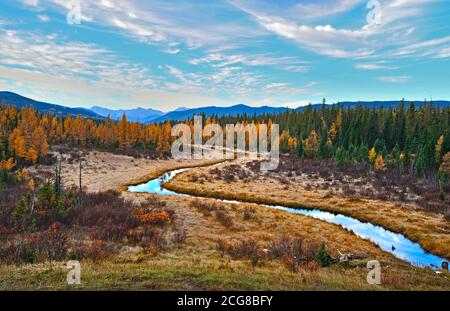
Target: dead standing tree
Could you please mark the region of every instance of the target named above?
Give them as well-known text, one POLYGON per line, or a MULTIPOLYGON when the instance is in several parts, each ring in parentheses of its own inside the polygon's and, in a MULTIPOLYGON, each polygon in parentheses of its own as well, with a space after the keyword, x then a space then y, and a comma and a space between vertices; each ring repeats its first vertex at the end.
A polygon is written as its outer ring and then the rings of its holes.
POLYGON ((79 191, 78 200, 78 204, 81 205, 83 201, 83 197, 82 180, 82 157, 80 154, 79 161, 79 191))
POLYGON ((54 191, 56 195, 59 198, 61 196, 63 187, 62 184, 62 176, 61 171, 62 173, 61 164, 61 159, 58 158, 58 159, 55 165, 55 173, 53 187, 54 185, 54 191))

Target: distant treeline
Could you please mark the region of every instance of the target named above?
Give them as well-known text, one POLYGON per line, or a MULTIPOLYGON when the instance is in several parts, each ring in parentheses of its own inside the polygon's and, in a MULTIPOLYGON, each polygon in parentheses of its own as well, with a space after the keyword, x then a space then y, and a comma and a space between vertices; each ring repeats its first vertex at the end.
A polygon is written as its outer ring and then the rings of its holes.
MULTIPOLYGON (((248 116, 244 115, 233 117, 203 116, 204 120, 203 124, 217 123, 223 126, 227 124, 248 124, 253 123, 258 127, 259 123, 279 124, 281 132, 280 141, 280 151, 299 153, 301 157, 323 159, 334 158, 340 167, 358 163, 381 170, 389 166, 396 166, 401 171, 406 171, 422 176, 439 172, 438 176, 446 179, 450 165, 450 107, 435 107, 431 102, 417 107, 412 103, 405 104, 402 100, 397 107, 385 109, 359 106, 350 109, 340 105, 324 106, 318 109, 308 106, 301 110, 287 110, 283 113, 248 116)), ((49 144, 54 144, 81 147, 119 149, 142 148, 155 149, 161 153, 169 153, 174 138, 170 136, 174 122, 146 125, 135 122, 128 122, 125 115, 117 122, 107 118, 101 121, 69 116, 63 118, 48 114, 37 113, 32 107, 19 109, 4 102, 0 108, 0 171, 10 170, 19 162, 35 163, 48 152, 49 144)), ((184 122, 193 128, 193 119, 184 122)))
MULTIPOLYGON (((394 108, 373 108, 358 106, 351 108, 345 108, 339 104, 331 106, 324 105, 318 110, 309 105, 302 110, 287 110, 283 113, 273 115, 226 117, 216 118, 219 124, 242 122, 272 122, 280 125, 280 129, 284 131, 281 135, 281 150, 286 152, 291 151, 297 151, 302 157, 323 158, 334 158, 341 167, 353 163, 378 164, 380 169, 388 165, 396 165, 402 170, 409 170, 419 176, 429 173, 435 173, 441 166, 444 171, 448 163, 443 163, 443 158, 450 150, 450 107, 436 107, 430 102, 417 107, 412 103, 406 103, 402 101, 394 108)), ((450 160, 450 155, 447 155, 446 161, 450 160)))
POLYGON ((14 106, 9 105, 4 101, 0 107, 0 171, 10 171, 19 164, 21 166, 37 162, 46 156, 49 150, 49 145, 60 145, 78 147, 98 148, 112 150, 120 149, 124 150, 132 148, 145 148, 156 149, 162 152, 170 151, 171 143, 171 123, 145 125, 135 122, 128 122, 125 115, 119 123, 108 118, 99 121, 79 116, 73 117, 69 115, 63 118, 50 114, 43 114, 36 111, 32 106, 19 109, 14 106))

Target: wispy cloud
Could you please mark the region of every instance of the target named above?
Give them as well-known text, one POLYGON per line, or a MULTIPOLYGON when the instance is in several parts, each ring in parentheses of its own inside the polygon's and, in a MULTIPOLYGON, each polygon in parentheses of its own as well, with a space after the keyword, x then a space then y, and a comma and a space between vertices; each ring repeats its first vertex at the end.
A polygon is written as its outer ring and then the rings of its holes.
POLYGON ((3 43, 0 47, 0 65, 26 69, 32 71, 63 77, 81 77, 93 80, 132 86, 138 86, 147 87, 153 83, 149 73, 149 69, 142 65, 129 63, 115 56, 112 52, 94 45, 77 42, 66 42, 54 34, 42 36, 33 33, 10 30, 0 30, 0 39, 3 43))
POLYGON ((444 37, 436 38, 415 43, 401 48, 396 50, 393 54, 396 56, 405 56, 418 55, 424 57, 428 57, 445 58, 449 57, 448 52, 447 52, 450 48, 450 36, 446 36, 444 37))
MULTIPOLYGON (((336 28, 329 24, 310 25, 297 23, 291 14, 275 14, 269 10, 264 11, 260 8, 245 1, 235 0, 231 1, 235 6, 253 17, 261 27, 279 36, 295 42, 301 47, 323 55, 338 58, 367 58, 377 56, 387 47, 403 45, 412 39, 407 38, 415 30, 414 18, 423 14, 423 7, 438 0, 406 0, 382 1, 382 25, 370 25, 366 23, 366 15, 361 15, 362 26, 353 29, 349 28, 336 28)), ((295 7, 311 17, 322 17, 328 13, 335 14, 347 11, 362 3, 366 4, 365 1, 349 0, 333 2, 322 2, 306 4, 299 4, 295 7)))
POLYGON ((179 49, 168 49, 164 51, 166 53, 171 55, 175 55, 180 53, 182 51, 179 49))
POLYGON ((42 22, 48 22, 50 21, 50 17, 47 15, 43 14, 39 14, 38 16, 37 14, 38 19, 42 22))
POLYGON ((356 47, 369 34, 369 29, 348 30, 350 29, 337 29, 329 25, 319 25, 315 26, 301 25, 279 16, 273 16, 248 7, 244 3, 235 1, 234 4, 239 8, 253 17, 263 28, 280 36, 296 42, 301 46, 320 54, 336 57, 349 57, 368 56, 373 54, 373 50, 366 48, 356 48, 348 49, 348 46, 356 47))
POLYGON ((295 11, 303 17, 311 19, 318 18, 322 18, 326 16, 331 16, 342 13, 347 12, 352 9, 353 9, 358 5, 367 2, 364 0, 328 0, 330 1, 320 2, 320 1, 309 3, 300 3, 295 5, 295 11))
MULTIPOLYGON (((291 105, 315 99, 316 103, 326 96, 329 101, 346 100, 379 96, 379 90, 368 91, 371 95, 363 94, 363 90, 347 88, 341 85, 356 85, 360 79, 387 88, 379 83, 404 83, 392 89, 422 95, 413 76, 424 83, 422 92, 445 93, 448 88, 440 85, 449 66, 444 62, 450 57, 450 35, 445 21, 450 11, 445 12, 445 3, 435 0, 380 0, 382 7, 382 24, 370 27, 365 17, 369 11, 366 0, 309 0, 287 1, 255 0, 220 0, 214 1, 176 0, 172 1, 160 0, 145 1, 133 0, 82 0, 82 25, 66 25, 65 20, 70 0, 16 0, 7 4, 0 20, 0 84, 4 89, 22 86, 38 90, 42 94, 54 94, 59 87, 60 91, 56 98, 65 98, 63 91, 77 99, 97 96, 112 104, 122 103, 130 105, 145 104, 196 106, 204 104, 230 104, 238 102, 257 104, 291 105), (439 66, 434 75, 427 75, 432 69, 439 66)), ((395 94, 399 97, 411 94, 395 94)))
POLYGON ((218 53, 213 53, 203 57, 190 60, 189 63, 193 65, 210 64, 214 67, 223 67, 238 64, 249 66, 273 66, 303 63, 295 57, 278 57, 268 54, 251 54, 247 55, 239 54, 232 54, 230 55, 218 53))
POLYGON ((288 66, 284 67, 284 71, 285 70, 289 72, 300 73, 306 73, 310 71, 311 67, 309 66, 301 66, 296 65, 292 66, 288 66))
POLYGON ((397 66, 393 66, 387 65, 381 62, 379 63, 359 63, 355 65, 355 68, 361 70, 394 70, 399 68, 397 66))
POLYGON ((414 78, 411 76, 384 76, 382 77, 381 77, 376 78, 380 81, 388 83, 405 83, 410 81, 414 78))
POLYGON ((39 0, 20 0, 24 5, 32 7, 38 7, 39 3, 40 4, 39 0))
MULTIPOLYGON (((216 23, 214 11, 218 8, 222 9, 227 6, 211 3, 185 1, 174 3, 162 0, 142 1, 126 0, 122 1, 96 0, 82 0, 82 11, 85 18, 93 23, 118 29, 124 35, 145 43, 162 43, 167 44, 182 43, 192 50, 203 46, 208 47, 234 42, 244 41, 262 34, 262 31, 236 22, 220 24, 216 23)), ((69 3, 65 0, 48 0, 60 7, 63 13, 69 9, 69 3)))

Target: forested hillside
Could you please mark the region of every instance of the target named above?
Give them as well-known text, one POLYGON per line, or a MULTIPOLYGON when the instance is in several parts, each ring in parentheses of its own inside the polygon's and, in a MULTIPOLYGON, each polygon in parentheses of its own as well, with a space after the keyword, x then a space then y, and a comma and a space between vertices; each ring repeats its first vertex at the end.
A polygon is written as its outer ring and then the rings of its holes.
MULTIPOLYGON (((281 114, 267 115, 258 117, 246 116, 236 118, 224 117, 217 120, 221 124, 234 123, 239 121, 250 122, 272 122, 280 125, 280 129, 284 131, 281 136, 281 151, 297 151, 302 157, 317 158, 334 158, 340 166, 350 165, 355 162, 366 163, 370 161, 377 162, 380 168, 390 165, 396 165, 402 170, 410 170, 419 176, 423 176, 427 173, 436 172, 440 166, 445 154, 450 151, 450 107, 438 107, 430 103, 417 107, 412 103, 400 102, 397 107, 386 109, 380 108, 374 109, 360 106, 350 109, 345 109, 338 105, 330 107, 323 105, 321 109, 313 109, 311 105, 300 111, 287 111, 281 114)), ((450 156, 446 156, 447 162, 450 156)))
MULTIPOLYGON (((431 104, 423 105, 417 109, 413 103, 407 104, 400 102, 397 108, 382 109, 372 109, 365 107, 346 109, 339 106, 324 106, 320 109, 314 109, 310 106, 301 111, 292 110, 270 115, 254 116, 243 115, 236 117, 204 117, 204 124, 216 122, 223 126, 230 123, 256 124, 263 123, 278 123, 282 132, 280 138, 280 147, 283 152, 297 152, 303 157, 323 159, 332 158, 336 160, 340 168, 354 163, 371 164, 380 171, 389 166, 396 166, 402 172, 408 171, 420 177, 436 173, 441 168, 439 178, 447 179, 450 156, 445 156, 450 150, 450 107, 437 107, 431 104)), ((37 113, 32 107, 19 109, 4 102, 0 109, 0 158, 3 168, 10 168, 16 162, 34 163, 47 154, 50 144, 116 150, 124 150, 136 148, 156 150, 161 153, 169 152, 173 138, 170 130, 175 121, 156 124, 145 125, 135 122, 128 122, 124 115, 118 123, 108 118, 103 121, 89 119, 79 116, 74 118, 70 115, 64 118, 48 114, 37 113)), ((187 124, 193 127, 193 120, 186 120, 187 124)))

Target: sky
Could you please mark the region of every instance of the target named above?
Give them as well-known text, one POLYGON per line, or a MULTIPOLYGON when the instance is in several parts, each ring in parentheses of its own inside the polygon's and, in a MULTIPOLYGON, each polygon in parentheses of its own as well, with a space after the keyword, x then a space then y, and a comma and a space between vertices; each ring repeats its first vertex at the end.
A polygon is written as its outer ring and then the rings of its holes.
POLYGON ((324 98, 330 103, 341 101, 450 99, 450 0, 287 0, 283 1, 245 0, 139 0, 0 0, 0 90, 11 91, 39 100, 74 107, 102 106, 114 109, 141 107, 169 111, 180 107, 225 106, 240 104, 263 106, 296 107, 310 103, 319 103, 324 98))

